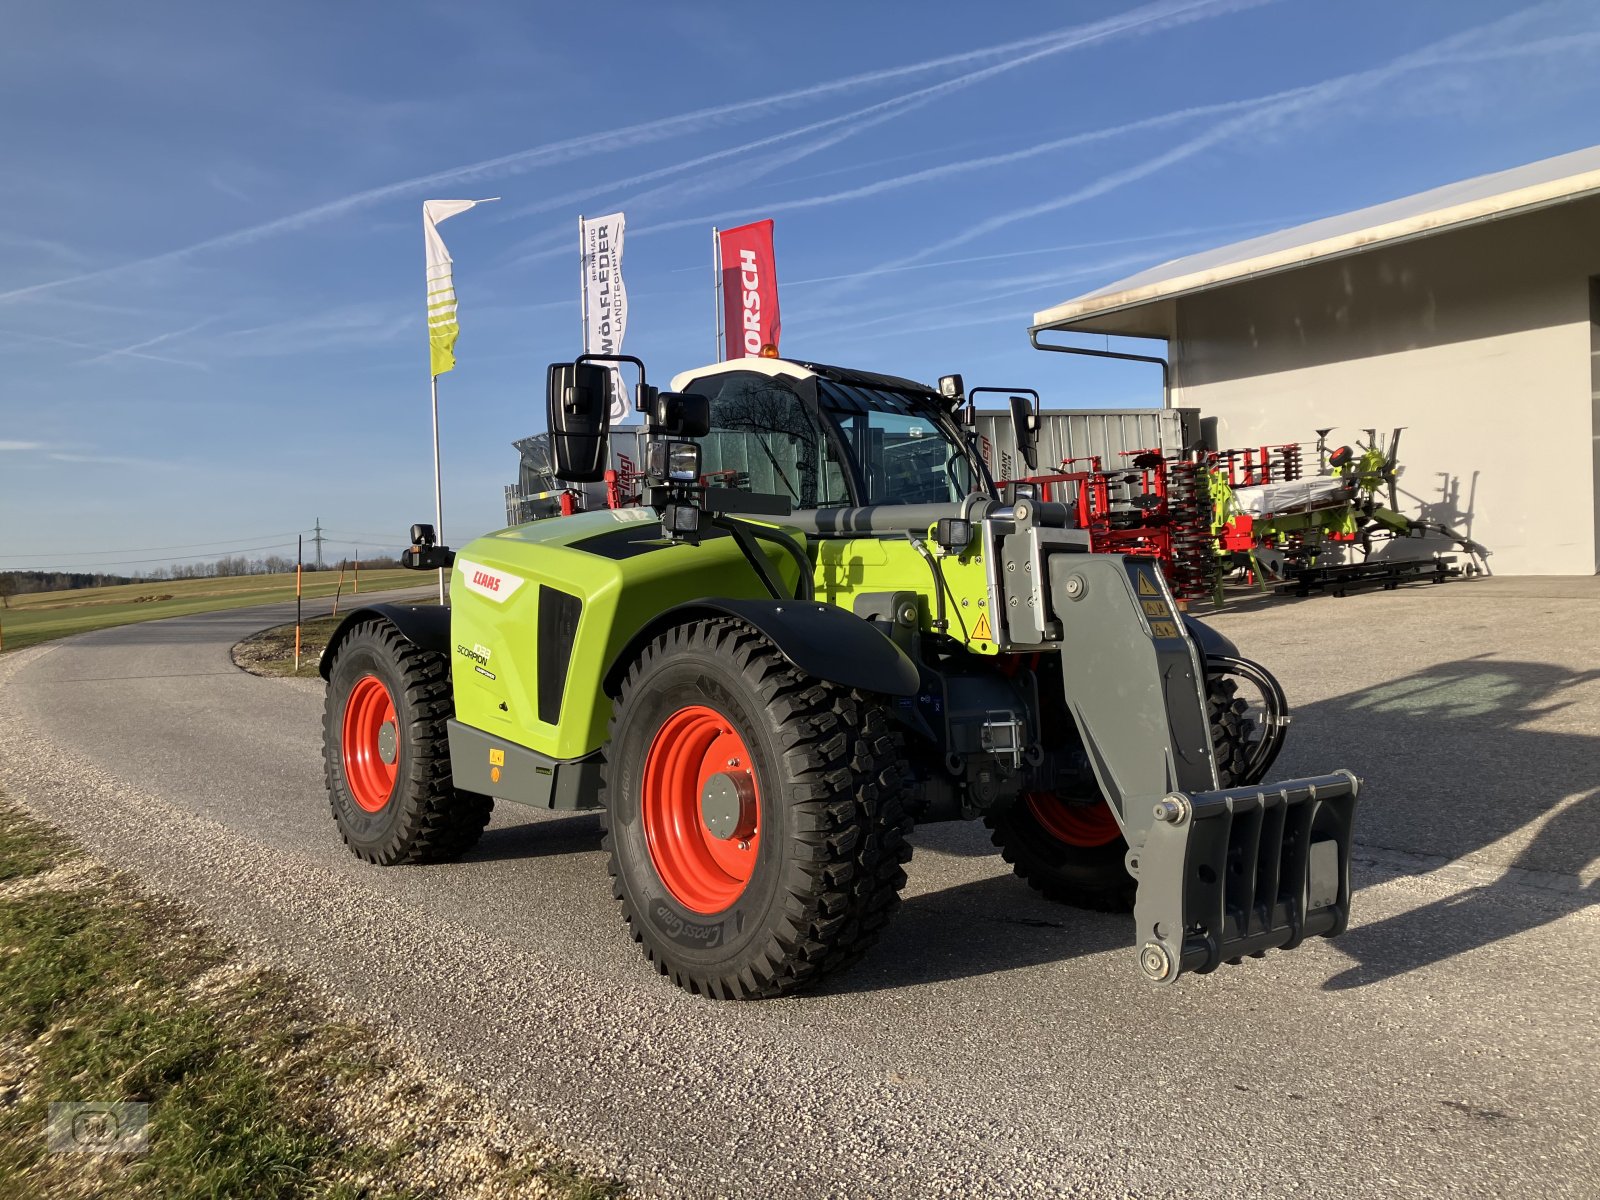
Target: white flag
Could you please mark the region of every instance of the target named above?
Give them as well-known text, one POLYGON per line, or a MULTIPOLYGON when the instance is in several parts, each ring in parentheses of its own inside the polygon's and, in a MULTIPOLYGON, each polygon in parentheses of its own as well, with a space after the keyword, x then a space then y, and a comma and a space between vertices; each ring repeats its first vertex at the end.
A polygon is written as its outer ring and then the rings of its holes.
MULTIPOLYGON (((621 269, 625 223, 624 214, 619 212, 608 216, 580 219, 580 246, 585 314, 584 353, 620 354, 626 326, 627 300, 621 269)), ((613 402, 610 417, 613 426, 626 419, 632 411, 619 371, 613 368, 613 402)))
POLYGON ((452 275, 452 260, 436 228, 437 224, 474 206, 481 201, 467 200, 430 200, 423 203, 425 236, 427 305, 431 373, 436 376, 453 369, 455 362, 453 349, 459 330, 456 299, 452 275))

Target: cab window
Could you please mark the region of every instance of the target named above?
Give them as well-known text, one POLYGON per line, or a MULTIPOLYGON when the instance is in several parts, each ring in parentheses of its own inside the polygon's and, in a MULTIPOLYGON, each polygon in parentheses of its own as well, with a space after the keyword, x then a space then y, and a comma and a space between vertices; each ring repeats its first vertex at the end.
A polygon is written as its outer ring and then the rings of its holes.
POLYGON ((753 373, 737 372, 694 380, 685 390, 708 396, 710 403, 710 432, 702 441, 702 475, 709 485, 787 496, 796 509, 849 505, 850 501, 846 477, 813 402, 798 390, 793 381, 753 373))

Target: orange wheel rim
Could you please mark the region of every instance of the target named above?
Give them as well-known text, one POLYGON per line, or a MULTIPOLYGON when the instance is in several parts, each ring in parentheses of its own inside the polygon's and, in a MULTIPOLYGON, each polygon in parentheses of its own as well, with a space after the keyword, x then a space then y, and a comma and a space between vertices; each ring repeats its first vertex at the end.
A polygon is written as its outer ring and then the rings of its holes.
POLYGON ((1030 792, 1025 797, 1029 810, 1046 832, 1064 844, 1087 848, 1103 846, 1113 841, 1121 834, 1121 830, 1107 802, 1102 799, 1093 805, 1068 803, 1049 792, 1030 792))
POLYGON ((358 680, 346 701, 342 725, 342 759, 345 777, 353 799, 363 811, 378 812, 388 804, 393 794, 399 766, 399 741, 396 708, 388 688, 376 675, 368 674, 358 680))
POLYGON ((643 821, 650 858, 661 881, 676 900, 691 911, 707 915, 722 912, 738 900, 752 876, 760 845, 760 801, 752 758, 744 739, 724 715, 706 706, 692 704, 670 715, 655 735, 646 754, 643 777, 643 821), (714 809, 716 796, 739 796, 737 817, 726 819, 724 809, 714 809))

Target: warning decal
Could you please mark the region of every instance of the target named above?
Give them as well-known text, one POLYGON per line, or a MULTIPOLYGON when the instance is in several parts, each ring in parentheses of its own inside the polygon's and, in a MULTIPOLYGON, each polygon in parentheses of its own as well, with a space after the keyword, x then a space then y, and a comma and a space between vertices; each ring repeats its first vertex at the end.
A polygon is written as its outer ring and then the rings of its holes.
POLYGON ((1142 571, 1137 574, 1137 591, 1140 596, 1160 596, 1161 594, 1148 573, 1142 571))
POLYGON ((981 640, 985 641, 992 640, 992 634, 989 620, 986 612, 982 612, 979 616, 971 636, 973 640, 981 640))

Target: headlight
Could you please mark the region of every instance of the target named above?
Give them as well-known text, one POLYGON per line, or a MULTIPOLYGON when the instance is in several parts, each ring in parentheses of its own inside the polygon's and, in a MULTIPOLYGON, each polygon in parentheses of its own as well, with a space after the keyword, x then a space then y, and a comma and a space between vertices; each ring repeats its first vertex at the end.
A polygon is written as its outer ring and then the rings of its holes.
POLYGON ((697 482, 700 476, 701 458, 701 446, 697 443, 691 442, 671 443, 668 458, 668 477, 671 482, 688 483, 697 482))

